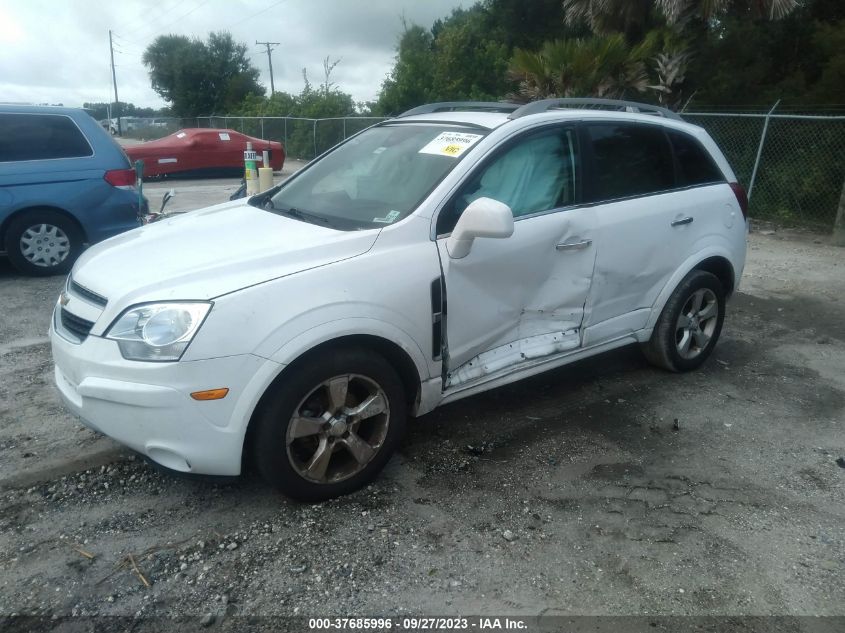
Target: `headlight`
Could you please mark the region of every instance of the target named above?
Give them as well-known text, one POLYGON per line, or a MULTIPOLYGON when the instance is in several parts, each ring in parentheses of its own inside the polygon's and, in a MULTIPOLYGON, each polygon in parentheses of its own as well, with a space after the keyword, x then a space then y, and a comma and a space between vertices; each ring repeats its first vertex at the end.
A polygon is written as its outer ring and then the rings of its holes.
POLYGON ((165 303, 147 304, 130 308, 122 314, 106 333, 105 338, 116 341, 123 357, 128 360, 149 361, 178 361, 200 327, 212 304, 205 302, 186 302, 184 303, 165 303))

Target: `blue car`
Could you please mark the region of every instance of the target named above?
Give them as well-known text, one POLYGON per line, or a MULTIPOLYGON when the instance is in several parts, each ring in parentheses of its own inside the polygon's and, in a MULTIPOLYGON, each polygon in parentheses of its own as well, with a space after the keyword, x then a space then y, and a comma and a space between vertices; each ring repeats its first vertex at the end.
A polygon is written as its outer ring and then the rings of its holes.
POLYGON ((14 266, 23 273, 40 276, 67 273, 86 245, 92 244, 139 226, 147 209, 146 201, 139 199, 135 173, 124 151, 85 110, 61 107, 0 105, 0 246, 14 266))

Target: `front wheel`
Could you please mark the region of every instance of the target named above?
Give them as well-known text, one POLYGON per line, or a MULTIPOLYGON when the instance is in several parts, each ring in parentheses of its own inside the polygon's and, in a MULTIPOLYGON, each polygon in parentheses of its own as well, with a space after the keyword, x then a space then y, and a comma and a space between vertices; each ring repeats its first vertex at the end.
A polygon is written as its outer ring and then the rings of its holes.
POLYGON ((277 391, 270 396, 258 418, 254 446, 256 463, 263 477, 287 496, 304 501, 320 501, 352 492, 371 482, 386 464, 402 437, 406 419, 406 404, 403 385, 392 366, 380 355, 363 349, 344 349, 318 354, 289 369, 283 377, 277 391))
POLYGON ((655 326, 651 338, 643 347, 644 354, 650 362, 669 371, 680 372, 696 369, 709 357, 720 335, 725 315, 725 290, 719 279, 711 273, 700 270, 693 270, 684 278, 668 300, 655 326))

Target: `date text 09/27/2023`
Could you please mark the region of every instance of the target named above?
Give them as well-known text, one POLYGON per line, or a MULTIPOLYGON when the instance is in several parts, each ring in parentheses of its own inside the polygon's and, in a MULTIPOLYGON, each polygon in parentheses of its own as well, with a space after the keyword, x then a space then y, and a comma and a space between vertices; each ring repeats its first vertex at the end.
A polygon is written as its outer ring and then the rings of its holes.
POLYGON ((310 618, 308 622, 309 630, 332 630, 387 631, 393 630, 402 631, 481 630, 527 630, 527 624, 523 619, 506 617, 477 617, 473 618, 459 617, 432 617, 374 618, 337 617, 333 618, 310 618))

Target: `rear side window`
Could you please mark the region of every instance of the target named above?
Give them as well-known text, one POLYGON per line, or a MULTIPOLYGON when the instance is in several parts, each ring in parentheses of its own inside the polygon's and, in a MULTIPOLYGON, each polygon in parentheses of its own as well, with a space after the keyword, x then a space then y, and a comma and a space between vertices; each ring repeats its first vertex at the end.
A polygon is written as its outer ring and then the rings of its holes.
POLYGON ((684 186, 696 185, 724 181, 723 175, 709 154, 696 139, 685 133, 667 130, 680 170, 679 176, 680 180, 679 185, 684 186))
POLYGON ((0 114, 0 162, 58 159, 93 156, 93 150, 80 130, 70 117, 63 115, 16 114, 0 114))
POLYGON ((592 145, 594 161, 593 196, 594 201, 609 200, 643 195, 668 190, 675 187, 674 167, 670 146, 661 126, 615 123, 597 123, 587 125, 587 133, 592 145))

